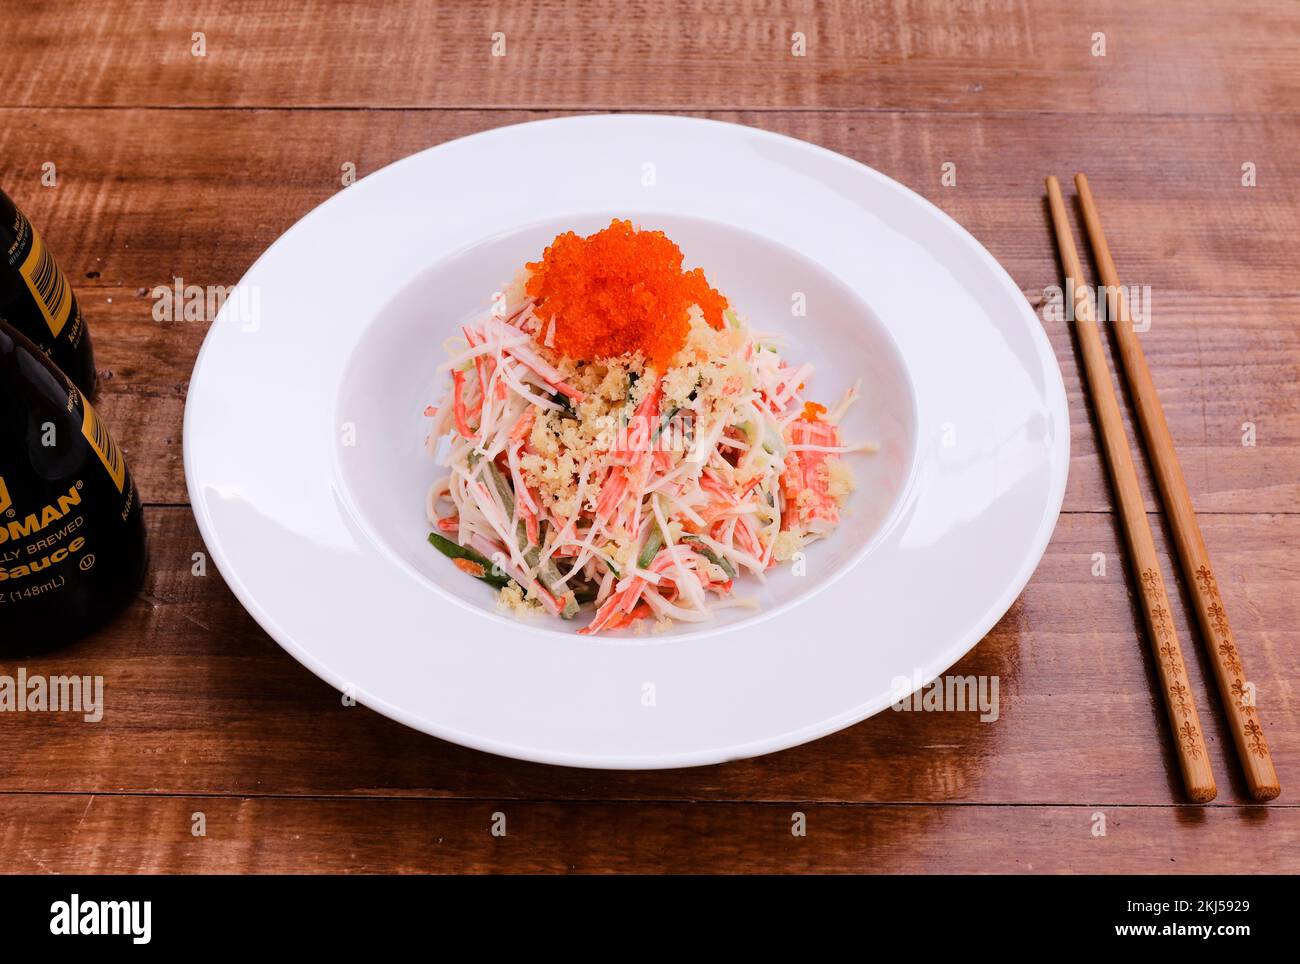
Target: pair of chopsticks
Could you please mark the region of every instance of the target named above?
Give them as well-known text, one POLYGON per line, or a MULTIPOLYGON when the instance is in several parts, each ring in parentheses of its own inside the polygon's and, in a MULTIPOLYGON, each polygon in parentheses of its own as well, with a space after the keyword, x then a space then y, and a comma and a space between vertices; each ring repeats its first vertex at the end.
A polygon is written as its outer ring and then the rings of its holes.
MULTIPOLYGON (((1226 614, 1173 443, 1130 313, 1085 174, 1075 176, 1083 218, 1107 296, 1117 291, 1114 330, 1121 362, 1163 503, 1171 525, 1183 574, 1197 610, 1197 618, 1251 798, 1262 802, 1276 798, 1281 792, 1256 705, 1226 614)), ((1196 802, 1212 801, 1217 791, 1161 571, 1101 339, 1057 179, 1049 175, 1046 184, 1054 228, 1064 270, 1075 291, 1075 322, 1087 384, 1101 428, 1102 442, 1144 608, 1144 616, 1187 793, 1196 802)))

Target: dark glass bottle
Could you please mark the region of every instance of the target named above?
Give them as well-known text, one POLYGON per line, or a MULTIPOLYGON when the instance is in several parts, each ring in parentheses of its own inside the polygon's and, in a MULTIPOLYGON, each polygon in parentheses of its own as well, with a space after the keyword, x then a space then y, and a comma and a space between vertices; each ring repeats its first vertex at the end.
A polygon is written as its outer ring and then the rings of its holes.
POLYGON ((0 657, 28 656, 67 642, 96 628, 136 594, 142 581, 147 555, 142 511, 135 485, 122 455, 89 400, 31 341, 0 321, 0 657))
POLYGON ((91 341, 74 292, 41 236, 9 197, 0 189, 0 322, 6 322, 32 341, 64 371, 82 391, 93 397, 95 390, 96 372, 91 341))

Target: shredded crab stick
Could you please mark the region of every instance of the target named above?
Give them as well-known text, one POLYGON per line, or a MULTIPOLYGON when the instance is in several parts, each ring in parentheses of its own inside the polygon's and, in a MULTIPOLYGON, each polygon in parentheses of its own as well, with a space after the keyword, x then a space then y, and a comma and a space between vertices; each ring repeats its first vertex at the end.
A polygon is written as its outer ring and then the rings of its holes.
POLYGON ((780 483, 785 502, 785 512, 782 523, 786 530, 800 524, 823 530, 834 527, 839 521, 839 501, 830 493, 830 474, 827 468, 827 461, 836 457, 830 454, 840 447, 838 426, 818 421, 814 412, 812 419, 801 417, 786 428, 787 451, 785 468, 780 477, 780 483))
POLYGON ((432 421, 429 445, 449 471, 429 491, 430 541, 464 573, 494 587, 507 607, 569 619, 591 612, 583 634, 710 619, 718 610, 751 603, 733 596, 738 579, 763 579, 764 573, 835 529, 853 482, 843 456, 873 447, 842 442, 840 421, 861 392, 856 384, 830 410, 803 397, 814 367, 789 364, 778 355, 779 338, 748 329, 700 269, 684 270, 681 249, 663 234, 617 220, 592 236, 558 235, 537 262, 528 263, 505 293, 505 304, 446 343, 449 384, 441 400, 424 411, 432 421))

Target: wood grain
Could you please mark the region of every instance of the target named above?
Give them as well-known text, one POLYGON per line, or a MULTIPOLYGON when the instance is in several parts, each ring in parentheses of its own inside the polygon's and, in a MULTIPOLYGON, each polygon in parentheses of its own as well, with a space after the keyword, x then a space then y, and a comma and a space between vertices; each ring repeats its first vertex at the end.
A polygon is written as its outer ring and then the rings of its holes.
POLYGON ((1239 873, 1242 855, 1266 832, 1271 843, 1248 868, 1255 873, 1289 873, 1300 867, 1300 810, 1285 808, 1010 807, 763 804, 593 803, 571 804, 484 799, 472 801, 299 799, 28 794, 6 799, 0 812, 0 851, 10 856, 6 869, 29 873, 295 873, 725 873, 1107 873, 1123 866, 1138 874, 1239 873), (807 836, 791 834, 800 813, 807 836), (206 836, 192 835, 201 813, 206 836), (504 821, 504 837, 490 831, 504 821))
MULTIPOLYGON (((362 175, 422 146, 496 125, 545 115, 519 112, 201 111, 0 111, 0 179, 40 226, 76 283, 107 374, 111 424, 138 455, 132 460, 146 500, 183 503, 179 433, 184 391, 205 323, 155 323, 149 293, 159 283, 232 284, 277 235, 339 187, 339 164, 352 158, 362 175), (40 158, 58 158, 59 187, 39 188, 40 158)), ((1300 327, 1296 327, 1300 268, 1285 255, 1290 238, 1300 233, 1300 179, 1290 158, 1300 152, 1300 127, 1277 118, 1153 119, 1144 123, 1146 151, 1129 152, 1126 129, 1098 127, 1095 182, 1106 187, 1112 235, 1129 284, 1151 285, 1151 328, 1144 338, 1196 506, 1201 511, 1300 512, 1300 327), (1240 186, 1239 158, 1249 155, 1259 164, 1259 187, 1240 186), (1254 427, 1255 446, 1242 445, 1247 422, 1254 427)), ((1074 147, 1061 141, 1059 116, 937 117, 932 115, 747 113, 711 114, 803 137, 871 163, 934 200, 986 244, 1040 310, 1046 288, 1059 283, 1038 172, 1049 165, 1071 170, 1074 147), (959 163, 956 188, 938 185, 943 160, 959 163)), ((1065 374, 1073 426, 1067 511, 1109 511, 1111 504, 1075 369, 1068 327, 1062 322, 1044 322, 1065 374)), ((1140 468, 1148 510, 1158 505, 1144 463, 1140 468)))
POLYGON ((25 106, 524 107, 648 109, 743 107, 897 109, 943 111, 1060 111, 1116 114, 1251 112, 1263 104, 1294 105, 1300 95, 1300 61, 1283 38, 1296 36, 1300 14, 1289 0, 1204 4, 1092 2, 1083 18, 1073 3, 979 0, 954 6, 946 0, 777 0, 630 2, 429 3, 418 0, 378 4, 321 0, 293 4, 256 0, 207 5, 118 0, 78 6, 49 0, 24 5, 23 15, 8 18, 0 49, 0 104, 25 106), (792 56, 792 33, 806 35, 806 56, 792 56), (193 56, 195 30, 205 32, 205 57, 193 56), (506 35, 505 57, 492 56, 495 32, 506 35), (1106 36, 1105 56, 1094 56, 1097 32, 1106 36))
MULTIPOLYGON (((536 111, 210 110, 66 110, 0 109, 0 174, 6 189, 38 225, 75 281, 135 288, 170 282, 177 275, 197 284, 232 284, 279 234, 342 187, 342 164, 353 162, 358 178, 419 150, 478 131, 562 114, 536 111), (42 164, 56 164, 58 186, 41 186, 42 164)), ((1073 121, 1086 136, 1094 184, 1106 193, 1112 237, 1128 284, 1151 285, 1156 325, 1167 298, 1190 292, 1234 295, 1293 292, 1299 271, 1285 244, 1300 230, 1300 127, 1290 115, 1144 117, 1136 133, 1129 124, 1073 121), (1255 164, 1257 186, 1242 186, 1243 163, 1255 164)), ((1058 280, 1042 199, 1042 171, 1075 169, 1081 152, 1076 138, 1062 135, 1073 122, 1062 113, 957 115, 729 110, 694 114, 788 134, 830 148, 878 169, 937 203, 991 250, 1022 288, 1038 292, 1058 280), (956 186, 941 185, 944 162, 955 164, 956 186)))
MULTIPOLYGON (((1012 609, 952 674, 999 677, 998 721, 981 723, 978 713, 888 712, 812 744, 758 759, 699 769, 623 773, 556 768, 496 758, 421 735, 362 707, 343 707, 339 694, 305 670, 264 634, 238 604, 209 562, 206 576, 194 576, 194 553, 204 550, 187 507, 147 511, 151 543, 150 578, 142 597, 107 631, 39 661, 0 662, 0 673, 102 674, 108 704, 103 721, 90 725, 75 714, 0 714, 0 791, 376 795, 535 799, 798 800, 808 802, 960 802, 1038 804, 1167 804, 1182 798, 1176 760, 1169 750, 1162 709, 1151 700, 1153 665, 1142 641, 1139 610, 1125 576, 1125 557, 1112 516, 1088 513, 1063 517, 1040 568, 1012 609), (1094 577, 1099 552, 1106 574, 1094 577)), ((1210 515, 1202 519, 1242 649, 1257 682, 1261 709, 1270 719, 1278 771, 1300 773, 1300 705, 1295 692, 1294 655, 1300 645, 1300 563, 1290 547, 1300 543, 1300 516, 1210 515)), ((1231 734, 1223 720, 1202 662, 1189 650, 1190 685, 1200 694, 1211 761, 1221 779, 1219 802, 1249 801, 1232 761, 1231 734)), ((1189 624, 1185 601, 1174 596, 1172 620, 1182 633, 1189 624)), ((1279 802, 1297 803, 1293 780, 1279 802)))
MULTIPOLYGON (((1300 640, 1300 270, 1290 252, 1300 227, 1299 6, 1289 0, 1199 3, 1051 3, 920 0, 728 0, 724 3, 392 3, 244 0, 216 5, 116 0, 76 5, 37 1, 5 20, 0 36, 0 183, 32 215, 79 290, 105 377, 102 404, 147 498, 154 562, 143 594, 107 631, 27 667, 30 671, 103 673, 109 709, 97 725, 60 715, 0 714, 0 869, 23 871, 790 871, 1300 871, 1294 773, 1300 772, 1300 698, 1293 673, 1300 640), (982 724, 973 713, 885 713, 813 744, 759 759, 694 770, 634 773, 578 771, 498 759, 422 736, 361 707, 351 707, 279 649, 239 606, 216 572, 192 574, 201 543, 187 507, 181 465, 181 420, 189 374, 207 322, 155 322, 149 292, 157 284, 231 285, 277 235, 338 189, 346 161, 362 176, 424 147, 492 127, 575 112, 632 109, 685 111, 798 136, 866 162, 931 199, 986 244, 1037 309, 1059 277, 1040 191, 1043 173, 1087 168, 1106 201, 1108 231, 1127 284, 1151 285, 1152 327, 1142 337, 1239 645, 1256 679, 1285 793, 1268 808, 1253 805, 1231 761, 1231 732, 1199 657, 1188 663, 1221 793, 1210 807, 1177 807, 1179 779, 1150 690, 1155 667, 1139 645, 1139 614, 1066 324, 1045 320, 1071 398, 1072 464, 1065 513, 1034 579, 996 628, 952 672, 1000 679, 1000 719, 982 724), (790 837, 793 810, 808 814, 809 837, 790 837), (507 838, 487 832, 494 811, 508 814, 507 838), (208 814, 208 837, 189 835, 194 811, 208 814), (807 34, 807 57, 791 57, 792 32, 807 34), (491 34, 505 32, 508 55, 491 57, 491 34), (206 57, 191 56, 194 31, 205 33, 206 57), (940 184, 944 163, 956 164, 956 186, 940 184), (43 165, 54 164, 58 186, 42 187, 43 165), (1106 33, 1106 57, 1091 55, 1096 32, 1106 33)), ((1171 598, 1173 624, 1187 633, 1190 611, 1181 590, 1171 598)), ((1157 508, 1149 472, 1139 463, 1145 508, 1157 508)), ((1157 550, 1171 558, 1161 519, 1153 514, 1157 550)))

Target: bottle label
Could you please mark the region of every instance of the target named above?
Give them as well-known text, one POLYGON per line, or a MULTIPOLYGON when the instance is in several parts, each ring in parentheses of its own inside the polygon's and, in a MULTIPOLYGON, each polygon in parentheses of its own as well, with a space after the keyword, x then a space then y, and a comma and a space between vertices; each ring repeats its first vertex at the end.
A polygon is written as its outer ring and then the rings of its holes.
POLYGON ((88 399, 82 396, 83 414, 82 433, 103 464, 119 493, 123 492, 126 476, 126 469, 124 460, 120 451, 88 399))
POLYGON ((53 336, 57 337, 62 332, 72 313, 73 301, 72 291, 62 271, 44 244, 39 234, 29 221, 19 212, 21 223, 19 227, 20 238, 24 228, 30 233, 31 243, 25 259, 18 268, 27 285, 53 336))
MULTIPOLYGON (((102 498, 113 491, 91 475, 71 478, 33 500, 29 498, 15 505, 5 478, 0 474, 0 617, 4 612, 4 604, 15 604, 66 588, 70 572, 89 573, 96 565, 95 545, 104 539, 102 498), (67 567, 75 562, 76 571, 67 567)), ((135 490, 120 450, 88 401, 69 383, 69 403, 83 405, 82 433, 106 471, 119 497, 126 496, 119 515, 124 522, 136 507, 135 490)))
MULTIPOLYGON (((82 553, 88 543, 83 504, 83 482, 78 480, 63 492, 51 495, 49 503, 30 507, 32 511, 6 509, 0 525, 0 584, 19 583, 23 588, 33 584, 27 582, 44 576, 44 581, 34 584, 34 595, 63 588, 67 583, 61 567, 66 562, 77 561, 83 573, 94 566, 95 555, 82 553)), ((0 603, 14 603, 33 595, 23 592, 16 594, 0 589, 0 603)))

